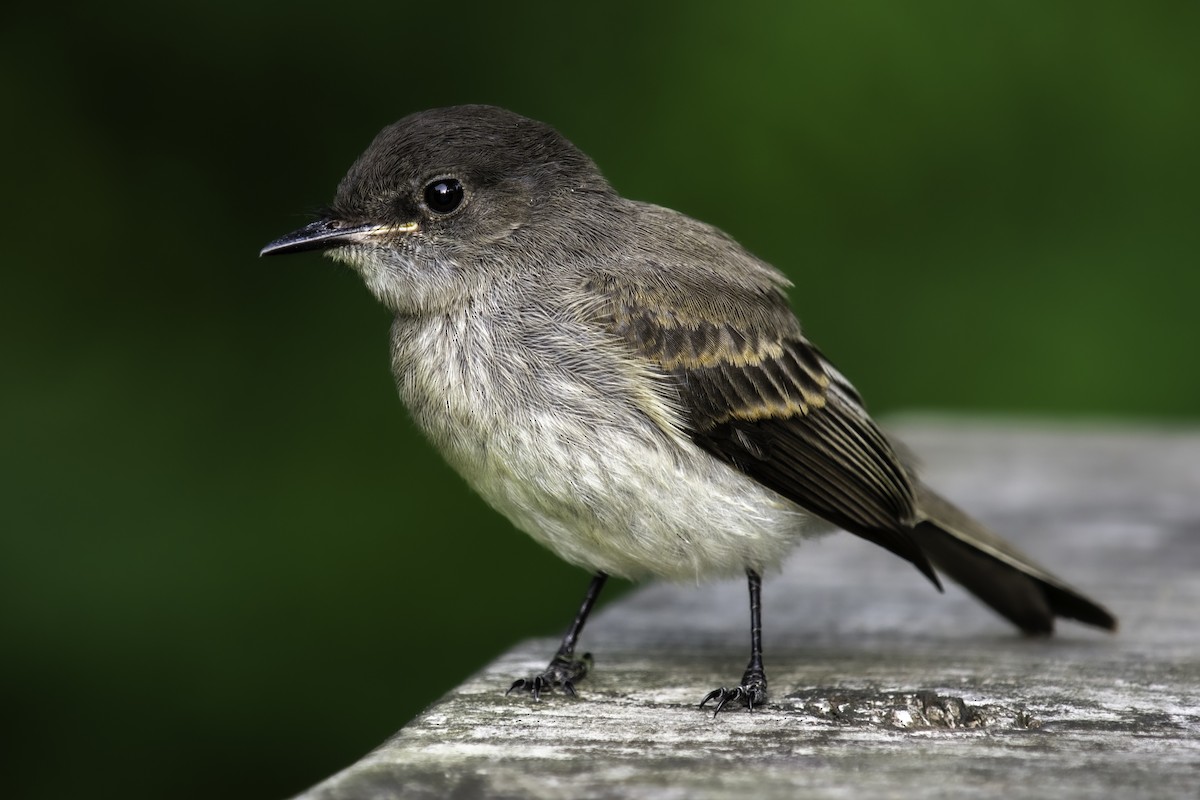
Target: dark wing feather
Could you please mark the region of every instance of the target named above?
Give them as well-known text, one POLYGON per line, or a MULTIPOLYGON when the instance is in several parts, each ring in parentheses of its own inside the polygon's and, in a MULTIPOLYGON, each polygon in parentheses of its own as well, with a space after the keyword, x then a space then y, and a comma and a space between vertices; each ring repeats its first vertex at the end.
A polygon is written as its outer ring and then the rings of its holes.
POLYGON ((867 415, 856 392, 803 336, 781 293, 767 290, 752 298, 731 298, 744 309, 748 299, 761 311, 733 323, 727 314, 721 322, 703 318, 694 304, 687 316, 656 303, 656 294, 610 281, 588 288, 603 291, 609 301, 602 320, 611 332, 673 379, 689 436, 702 448, 809 511, 912 562, 937 585, 941 586, 930 564, 910 533, 916 521, 914 485, 890 443, 867 415))

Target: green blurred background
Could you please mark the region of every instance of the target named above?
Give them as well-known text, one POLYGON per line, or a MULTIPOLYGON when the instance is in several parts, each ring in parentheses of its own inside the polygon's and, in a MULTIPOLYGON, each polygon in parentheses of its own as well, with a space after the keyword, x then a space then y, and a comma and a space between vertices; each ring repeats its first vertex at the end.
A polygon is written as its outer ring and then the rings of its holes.
POLYGON ((1200 5, 1193 3, 894 2, 625 4, 157 3, 116 0, 103 4, 13 7, 0 25, 5 161, 0 470, 0 618, 6 797, 274 798, 298 791, 365 753, 455 682, 522 637, 557 634, 573 612, 588 576, 557 561, 484 507, 415 434, 393 393, 386 357, 387 316, 349 272, 315 256, 259 261, 260 246, 305 222, 379 128, 416 109, 460 102, 493 102, 552 123, 593 156, 624 194, 674 207, 724 228, 795 279, 794 302, 811 334, 882 412, 918 409, 1047 417, 1195 421, 1200 410, 1197 303, 1200 292, 1200 5))

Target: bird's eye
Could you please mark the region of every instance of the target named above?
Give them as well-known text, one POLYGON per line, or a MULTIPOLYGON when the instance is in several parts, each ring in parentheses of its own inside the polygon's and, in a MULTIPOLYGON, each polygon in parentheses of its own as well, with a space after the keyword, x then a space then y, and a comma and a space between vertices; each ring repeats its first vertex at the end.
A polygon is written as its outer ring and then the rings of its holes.
POLYGON ((461 204, 464 197, 464 188, 459 180, 451 178, 446 178, 433 181, 424 190, 424 202, 430 210, 438 214, 447 214, 453 211, 461 204))

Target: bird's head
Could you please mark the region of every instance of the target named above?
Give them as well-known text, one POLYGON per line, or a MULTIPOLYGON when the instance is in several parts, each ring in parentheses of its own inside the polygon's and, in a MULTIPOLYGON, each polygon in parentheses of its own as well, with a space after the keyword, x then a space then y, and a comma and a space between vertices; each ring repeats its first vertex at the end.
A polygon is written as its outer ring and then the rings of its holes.
POLYGON ((587 197, 613 193, 591 160, 550 126, 495 107, 470 104, 415 113, 382 130, 340 183, 333 203, 312 223, 265 246, 260 255, 275 255, 312 250, 321 251, 355 269, 380 301, 397 313, 430 313, 452 307, 487 287, 491 281, 529 263, 528 255, 551 244, 547 235, 557 226, 531 223, 558 215, 586 214, 587 197))

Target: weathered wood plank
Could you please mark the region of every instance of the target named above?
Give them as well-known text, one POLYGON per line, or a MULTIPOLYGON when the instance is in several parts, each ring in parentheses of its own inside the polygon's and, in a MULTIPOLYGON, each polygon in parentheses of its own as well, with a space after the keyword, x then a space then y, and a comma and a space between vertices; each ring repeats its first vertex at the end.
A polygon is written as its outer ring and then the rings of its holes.
POLYGON ((695 706, 709 689, 739 678, 748 648, 746 589, 741 580, 696 587, 653 585, 602 610, 585 631, 583 647, 596 653, 596 667, 575 698, 504 697, 512 679, 541 669, 557 644, 551 639, 522 643, 440 701, 363 760, 306 793, 305 798, 631 797, 636 798, 778 797, 1101 796, 1200 797, 1200 432, 1074 428, 910 420, 900 432, 925 462, 928 481, 1117 613, 1123 627, 1114 637, 1065 622, 1052 639, 1025 639, 955 586, 940 597, 915 570, 885 552, 844 534, 807 545, 765 583, 765 642, 772 703, 752 714, 739 709, 715 718, 695 706))

